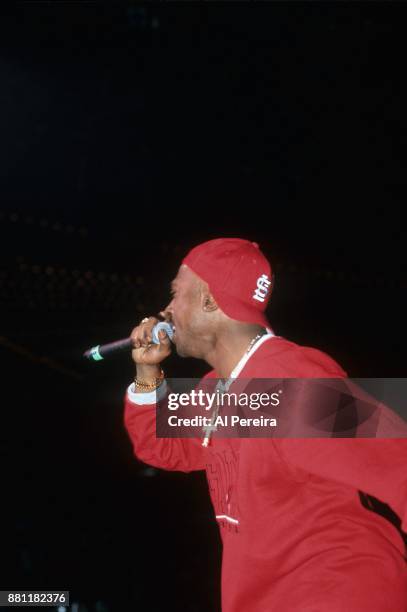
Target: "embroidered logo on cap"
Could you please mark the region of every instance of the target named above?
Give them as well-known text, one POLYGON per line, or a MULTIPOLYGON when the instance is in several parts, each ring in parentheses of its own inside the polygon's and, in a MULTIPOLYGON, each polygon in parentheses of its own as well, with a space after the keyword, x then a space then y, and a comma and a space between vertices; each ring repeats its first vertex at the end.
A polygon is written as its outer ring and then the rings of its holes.
POLYGON ((257 286, 252 297, 257 301, 264 302, 267 296, 268 291, 271 284, 271 282, 266 274, 262 274, 257 280, 257 286))

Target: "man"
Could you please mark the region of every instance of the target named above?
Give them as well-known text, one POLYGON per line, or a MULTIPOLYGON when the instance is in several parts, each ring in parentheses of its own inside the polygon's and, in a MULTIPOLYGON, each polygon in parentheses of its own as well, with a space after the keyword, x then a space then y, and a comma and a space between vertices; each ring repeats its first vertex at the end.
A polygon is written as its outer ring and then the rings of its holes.
MULTIPOLYGON (((162 332, 159 345, 151 344, 151 330, 158 320, 150 316, 132 331, 133 355, 137 370, 136 378, 126 394, 125 422, 137 456, 143 461, 159 468, 186 471, 205 469, 215 512, 223 540, 222 583, 222 612, 320 612, 407 611, 407 575, 404 544, 400 534, 390 522, 361 505, 359 490, 389 505, 402 521, 402 528, 407 529, 407 446, 403 439, 284 439, 216 438, 208 434, 202 439, 155 438, 155 401, 167 392, 160 364, 171 352, 170 340, 162 332)), ((237 378, 342 378, 347 375, 329 356, 315 349, 300 346, 274 334, 264 314, 272 288, 272 273, 268 262, 255 243, 238 239, 217 239, 198 245, 185 258, 172 285, 172 300, 162 314, 174 324, 174 342, 178 355, 204 359, 213 368, 206 378, 225 378, 231 386, 237 378)))

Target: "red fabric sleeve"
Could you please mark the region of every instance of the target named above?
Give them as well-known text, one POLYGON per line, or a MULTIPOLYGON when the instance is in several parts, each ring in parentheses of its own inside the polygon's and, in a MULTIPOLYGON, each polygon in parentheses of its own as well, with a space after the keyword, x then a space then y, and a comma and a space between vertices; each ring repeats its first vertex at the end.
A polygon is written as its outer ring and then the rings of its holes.
POLYGON ((205 469, 205 450, 201 444, 201 440, 190 438, 186 439, 176 438, 156 438, 156 404, 140 405, 131 402, 126 393, 124 419, 125 425, 132 442, 135 455, 142 461, 150 465, 167 470, 176 470, 186 472, 205 469))
POLYGON ((407 439, 384 439, 374 438, 345 439, 333 438, 331 439, 287 439, 275 440, 276 445, 286 462, 295 468, 338 483, 349 486, 373 496, 390 506, 402 520, 401 528, 407 533, 407 439))

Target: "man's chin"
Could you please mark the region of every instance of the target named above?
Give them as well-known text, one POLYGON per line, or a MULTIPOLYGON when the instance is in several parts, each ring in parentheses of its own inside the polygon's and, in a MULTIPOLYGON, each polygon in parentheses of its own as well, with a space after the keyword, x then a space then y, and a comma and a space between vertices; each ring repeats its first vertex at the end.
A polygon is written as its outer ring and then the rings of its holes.
POLYGON ((175 348, 176 348, 177 355, 181 357, 187 357, 189 356, 187 352, 180 346, 176 344, 175 348))
POLYGON ((182 345, 176 337, 174 343, 176 352, 178 356, 183 357, 189 357, 191 356, 188 350, 182 345))

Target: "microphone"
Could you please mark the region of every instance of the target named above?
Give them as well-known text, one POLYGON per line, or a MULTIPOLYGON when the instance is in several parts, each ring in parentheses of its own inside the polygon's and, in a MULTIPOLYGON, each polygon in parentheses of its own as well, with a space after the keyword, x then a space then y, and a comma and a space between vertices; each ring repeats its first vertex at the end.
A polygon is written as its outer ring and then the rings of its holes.
MULTIPOLYGON (((119 340, 107 344, 94 346, 86 351, 83 355, 86 358, 93 361, 98 361, 102 360, 109 355, 118 351, 127 350, 133 348, 132 342, 130 338, 119 340)), ((156 344, 160 343, 158 332, 164 330, 170 339, 171 340, 174 334, 173 326, 167 322, 159 322, 152 328, 152 342, 156 344)))

